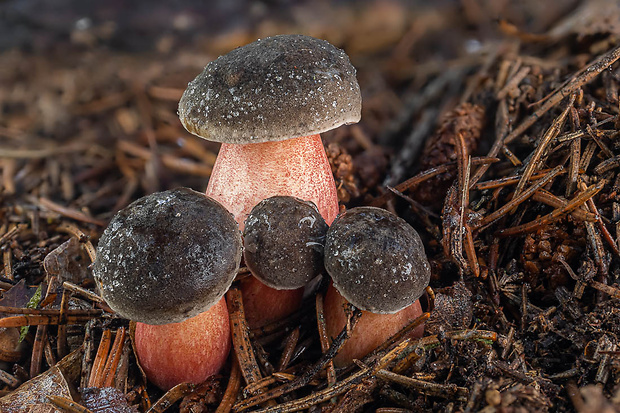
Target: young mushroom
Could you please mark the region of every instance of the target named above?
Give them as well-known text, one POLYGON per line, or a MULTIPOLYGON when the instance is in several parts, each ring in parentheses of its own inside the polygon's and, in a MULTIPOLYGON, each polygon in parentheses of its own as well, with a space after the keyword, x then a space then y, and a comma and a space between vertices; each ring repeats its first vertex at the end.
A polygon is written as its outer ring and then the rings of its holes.
POLYGON ((150 381, 164 390, 183 382, 199 383, 219 371, 226 359, 230 348, 230 328, 227 308, 223 296, 230 286, 240 265, 242 250, 241 234, 233 217, 222 205, 200 193, 186 188, 181 188, 147 195, 119 212, 110 222, 99 242, 93 272, 103 297, 111 308, 123 317, 136 321, 135 338, 135 349, 140 363, 150 381))
POLYGON ((323 248, 328 227, 315 205, 311 202, 288 196, 275 196, 264 200, 254 207, 246 220, 243 234, 245 263, 254 275, 265 285, 278 290, 295 289, 303 287, 320 273, 323 267, 323 248))
MULTIPOLYGON (((325 267, 333 282, 326 295, 324 308, 328 334, 334 337, 344 326, 346 321, 343 306, 346 300, 363 311, 363 315, 357 324, 350 339, 334 359, 337 365, 347 365, 354 359, 360 359, 422 314, 418 299, 423 293, 430 279, 430 269, 421 239, 415 230, 402 219, 382 209, 371 207, 357 207, 349 210, 338 216, 328 231, 325 246, 325 267)), ((421 335, 421 328, 413 334, 421 335)))
MULTIPOLYGON (((236 49, 210 63, 188 86, 179 103, 179 118, 188 131, 200 137, 222 143, 206 192, 232 212, 241 229, 250 210, 263 199, 277 195, 293 196, 314 203, 327 223, 331 223, 339 212, 336 188, 330 166, 319 134, 345 124, 359 122, 361 110, 361 96, 354 69, 345 53, 325 41, 302 35, 282 35, 266 38, 236 49)), ((288 301, 297 306, 300 294, 298 290, 276 291, 251 278, 242 287, 246 312, 259 314, 255 327, 291 312, 294 308, 273 309, 274 304, 288 301)))

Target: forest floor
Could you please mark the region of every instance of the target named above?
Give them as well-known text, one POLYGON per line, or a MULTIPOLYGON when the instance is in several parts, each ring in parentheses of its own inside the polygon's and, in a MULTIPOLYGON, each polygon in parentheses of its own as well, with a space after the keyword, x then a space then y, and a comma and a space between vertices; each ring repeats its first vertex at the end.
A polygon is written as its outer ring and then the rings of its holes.
POLYGON ((1 411, 108 411, 241 411, 245 385, 270 390, 277 403, 263 411, 389 412, 430 411, 455 412, 620 411, 620 288, 620 99, 620 6, 615 0, 567 1, 341 1, 218 1, 208 6, 198 2, 134 2, 130 9, 119 2, 57 1, 52 9, 44 0, 13 0, 0 3, 0 272, 0 395, 1 411), (128 321, 115 315, 97 295, 90 268, 98 240, 113 214, 141 196, 182 185, 204 192, 219 146, 186 133, 176 115, 177 103, 186 86, 211 59, 258 38, 284 33, 301 33, 323 38, 345 50, 356 67, 363 96, 362 121, 324 134, 324 140, 344 208, 368 204, 386 208, 407 220, 421 235, 432 267, 431 290, 424 299, 430 314, 422 340, 385 342, 385 350, 338 374, 330 386, 319 359, 322 355, 314 306, 262 331, 249 331, 264 379, 259 383, 245 383, 229 362, 223 373, 200 386, 180 386, 164 394, 144 380, 133 355, 128 321), (273 372, 286 351, 290 375, 273 372), (314 370, 316 375, 302 384, 296 372, 314 370))

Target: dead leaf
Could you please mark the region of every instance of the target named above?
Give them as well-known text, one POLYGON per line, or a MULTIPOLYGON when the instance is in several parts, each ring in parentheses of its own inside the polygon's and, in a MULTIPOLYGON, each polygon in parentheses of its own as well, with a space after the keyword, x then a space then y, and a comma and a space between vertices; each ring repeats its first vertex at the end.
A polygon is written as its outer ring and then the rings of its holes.
POLYGON ((57 276, 60 281, 69 281, 79 285, 82 281, 90 276, 88 268, 90 261, 86 253, 77 238, 71 237, 70 239, 59 246, 49 253, 44 260, 44 267, 47 273, 51 276, 57 276))
MULTIPOLYGON (((23 348, 20 342, 20 328, 0 328, 0 360, 10 362, 17 362, 21 357, 21 347, 23 348)), ((29 287, 25 285, 25 280, 23 279, 7 290, 0 301, 0 306, 4 306, 20 308, 25 308, 37 290, 37 287, 29 287)), ((4 317, 14 315, 12 314, 0 313, 0 317, 4 317)))
POLYGON ((452 287, 448 287, 436 293, 435 302, 435 307, 431 313, 431 316, 425 327, 426 331, 432 334, 437 334, 443 330, 460 329, 469 328, 473 315, 473 310, 472 293, 462 281, 457 281, 452 287))
POLYGON ((47 395, 54 395, 61 396, 73 400, 68 383, 76 379, 80 372, 80 360, 82 354, 80 350, 76 350, 64 358, 55 366, 50 369, 46 372, 28 381, 11 393, 4 397, 0 398, 0 410, 4 413, 63 413, 48 402, 47 395))
POLYGON ((137 413, 138 411, 135 407, 130 406, 123 392, 115 388, 109 387, 105 387, 103 388, 88 388, 82 389, 82 398, 85 406, 93 413, 115 412, 116 413, 137 413))
MULTIPOLYGON (((0 299, 0 306, 4 306, 20 308, 26 308, 26 306, 36 291, 38 287, 30 287, 25 285, 25 281, 26 280, 22 279, 3 294, 2 299, 0 299)), ((8 316, 8 314, 0 313, 1 317, 8 316)), ((42 290, 45 291, 47 286, 43 284, 42 290)))
POLYGON ((0 360, 2 361, 14 363, 18 361, 21 357, 24 344, 19 341, 20 337, 20 329, 14 327, 12 328, 0 328, 0 360))

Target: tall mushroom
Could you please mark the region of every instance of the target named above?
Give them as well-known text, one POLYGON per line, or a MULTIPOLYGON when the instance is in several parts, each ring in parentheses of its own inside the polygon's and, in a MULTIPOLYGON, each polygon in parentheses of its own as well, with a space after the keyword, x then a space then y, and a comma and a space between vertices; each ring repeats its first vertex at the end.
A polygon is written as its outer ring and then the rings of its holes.
MULTIPOLYGON (((354 68, 344 52, 325 41, 302 35, 283 35, 266 38, 236 49, 208 64, 202 73, 190 82, 179 103, 179 117, 185 128, 197 136, 222 143, 206 192, 232 212, 242 230, 249 211, 263 199, 277 195, 287 195, 314 202, 327 223, 331 223, 338 213, 338 199, 333 176, 319 134, 345 124, 359 122, 361 110, 361 95, 354 68)), ((275 291, 252 278, 242 288, 250 325, 257 326, 282 317, 300 302, 300 290, 275 291)))
POLYGON ((230 347, 230 331, 227 307, 223 296, 230 286, 240 265, 242 240, 234 218, 222 205, 201 193, 185 188, 181 188, 144 196, 116 214, 100 239, 93 271, 103 297, 111 308, 123 317, 136 321, 135 342, 137 356, 149 379, 163 390, 183 382, 199 383, 217 372, 226 360, 230 347))
MULTIPOLYGON (((339 216, 328 230, 325 245, 325 267, 333 282, 325 297, 325 315, 328 333, 333 337, 344 327, 346 320, 343 309, 344 299, 364 311, 349 340, 334 359, 337 365, 345 365, 364 356, 422 314, 419 299, 430 279, 430 268, 421 239, 415 230, 402 219, 382 209, 371 207, 358 207, 349 210, 339 216)), ((421 336, 422 328, 413 333, 421 336)))

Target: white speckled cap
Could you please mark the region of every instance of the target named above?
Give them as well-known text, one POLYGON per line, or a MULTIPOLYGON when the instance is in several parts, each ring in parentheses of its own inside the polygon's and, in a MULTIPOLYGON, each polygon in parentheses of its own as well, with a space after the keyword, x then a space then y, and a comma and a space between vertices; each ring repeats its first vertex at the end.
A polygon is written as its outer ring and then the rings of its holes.
POLYGON ((125 318, 149 324, 163 324, 179 322, 205 311, 222 298, 232 283, 239 267, 242 254, 242 240, 235 218, 220 204, 201 193, 184 187, 148 195, 137 200, 116 214, 101 237, 93 267, 93 274, 100 288, 102 296, 113 310, 125 318))
POLYGON ((412 304, 422 295, 430 279, 431 272, 422 241, 417 233, 405 220, 382 209, 364 206, 350 209, 338 216, 328 230, 324 250, 324 259, 325 267, 332 279, 334 286, 346 300, 355 306, 363 310, 381 314, 395 313, 412 304))
POLYGON ((179 117, 185 128, 191 133, 209 140, 228 143, 254 143, 283 140, 325 132, 341 125, 359 122, 361 114, 361 94, 355 75, 356 71, 346 54, 326 41, 302 35, 280 35, 262 39, 236 49, 208 64, 202 73, 190 82, 179 103, 179 117))

